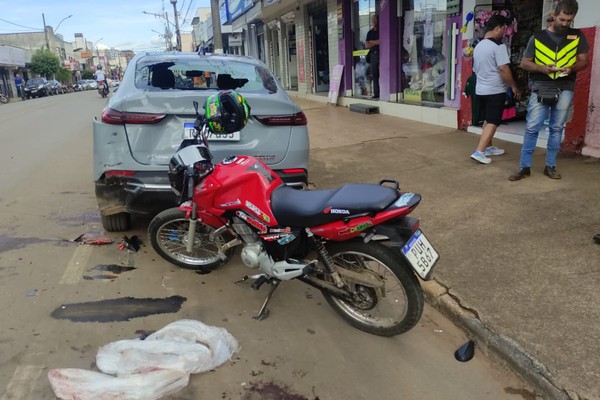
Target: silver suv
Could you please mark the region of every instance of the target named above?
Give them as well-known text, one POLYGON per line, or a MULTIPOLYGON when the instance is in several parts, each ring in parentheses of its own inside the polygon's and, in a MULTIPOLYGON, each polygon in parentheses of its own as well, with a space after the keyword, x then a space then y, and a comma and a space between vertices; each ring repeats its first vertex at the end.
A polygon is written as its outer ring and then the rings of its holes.
POLYGON ((104 228, 108 231, 123 231, 130 228, 130 214, 153 214, 177 204, 177 198, 171 189, 167 173, 169 161, 182 141, 190 135, 195 117, 193 101, 203 105, 207 97, 221 90, 235 90, 244 96, 251 108, 251 119, 242 131, 231 134, 213 135, 209 138, 215 163, 230 155, 247 154, 260 158, 281 176, 286 184, 300 188, 306 187, 309 152, 309 141, 306 118, 303 112, 288 96, 264 63, 252 58, 227 55, 199 55, 195 53, 162 53, 142 53, 133 58, 127 68, 118 90, 111 97, 99 120, 93 121, 94 171, 95 189, 104 228))

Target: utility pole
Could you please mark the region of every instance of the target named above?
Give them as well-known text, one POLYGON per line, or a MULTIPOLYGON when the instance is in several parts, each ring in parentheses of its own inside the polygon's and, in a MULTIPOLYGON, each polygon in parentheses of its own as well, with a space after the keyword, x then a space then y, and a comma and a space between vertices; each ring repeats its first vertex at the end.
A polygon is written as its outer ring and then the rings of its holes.
POLYGON ((213 26, 213 30, 214 52, 216 54, 223 54, 223 48, 221 28, 220 20, 219 5, 219 0, 211 0, 211 14, 213 26))
POLYGON ((176 46, 177 46, 176 50, 181 52, 182 51, 180 31, 179 26, 177 9, 176 6, 177 0, 170 0, 173 6, 174 12, 175 24, 176 32, 176 46))
POLYGON ((44 13, 42 13, 43 23, 44 28, 45 38, 46 45, 48 50, 50 50, 48 35, 48 32, 46 26, 44 13))
POLYGON ((172 37, 171 32, 169 26, 170 22, 169 21, 168 14, 165 10, 165 18, 167 22, 166 25, 166 30, 165 35, 167 39, 168 43, 168 51, 172 51, 172 43, 171 39, 172 37))

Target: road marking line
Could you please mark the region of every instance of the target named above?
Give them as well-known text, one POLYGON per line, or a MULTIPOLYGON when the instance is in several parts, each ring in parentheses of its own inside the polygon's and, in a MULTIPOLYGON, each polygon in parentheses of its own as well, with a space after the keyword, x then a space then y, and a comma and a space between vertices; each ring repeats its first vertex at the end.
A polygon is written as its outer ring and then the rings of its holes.
POLYGON ((83 271, 87 264, 87 262, 91 255, 92 251, 92 247, 85 245, 79 245, 75 250, 73 255, 65 270, 65 271, 60 281, 60 284, 76 284, 80 281, 83 271))
POLYGON ((34 383, 39 381, 41 375, 45 367, 38 365, 19 365, 16 369, 9 383, 5 392, 0 399, 1 400, 28 400, 32 398, 32 392, 35 387, 34 383))

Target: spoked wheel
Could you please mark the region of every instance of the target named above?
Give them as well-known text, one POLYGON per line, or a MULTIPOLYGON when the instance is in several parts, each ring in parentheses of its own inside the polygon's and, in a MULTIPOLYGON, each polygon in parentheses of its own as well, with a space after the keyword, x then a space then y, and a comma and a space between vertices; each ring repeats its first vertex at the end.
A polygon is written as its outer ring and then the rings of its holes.
POLYGON ((383 288, 373 288, 349 281, 345 283, 355 292, 355 298, 352 302, 334 297, 323 290, 324 296, 329 304, 339 315, 356 328, 374 334, 384 336, 394 336, 408 331, 417 324, 423 312, 424 302, 423 292, 418 280, 408 264, 399 253, 394 252, 380 243, 370 242, 366 244, 361 242, 331 243, 326 247, 337 268, 344 268, 365 274, 369 274, 383 282, 383 288))
POLYGON ((189 219, 185 219, 186 213, 176 208, 163 211, 150 222, 148 233, 152 246, 157 253, 166 260, 182 268, 199 270, 214 269, 228 261, 233 256, 234 248, 225 251, 225 261, 218 254, 219 248, 231 239, 228 231, 214 237, 214 241, 210 240, 209 236, 215 229, 208 225, 198 222, 195 234, 193 247, 191 253, 186 250, 188 241, 189 219))

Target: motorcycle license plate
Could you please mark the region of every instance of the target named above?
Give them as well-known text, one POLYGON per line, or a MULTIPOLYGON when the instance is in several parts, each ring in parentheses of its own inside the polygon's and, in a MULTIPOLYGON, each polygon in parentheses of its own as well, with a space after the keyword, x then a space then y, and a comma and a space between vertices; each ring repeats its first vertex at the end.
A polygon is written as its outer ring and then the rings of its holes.
MULTIPOLYGON (((240 141, 240 131, 235 131, 237 132, 229 133, 217 134, 210 132, 208 136, 209 141, 240 141)), ((193 122, 185 122, 184 125, 184 130, 183 139, 193 139, 195 131, 193 122)))
POLYGON ((418 229, 404 246, 402 249, 404 255, 418 275, 423 279, 427 280, 435 264, 439 258, 438 254, 420 229, 418 229))

